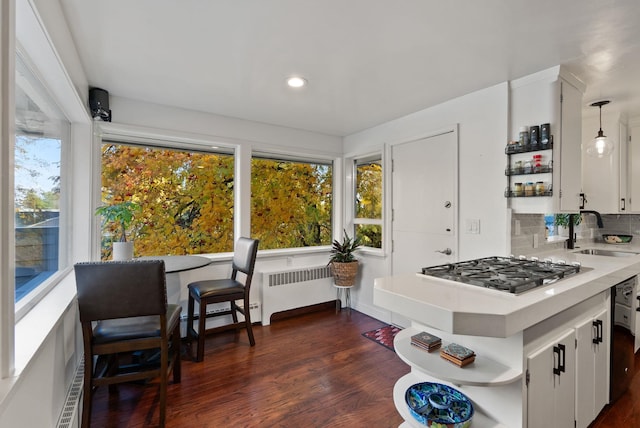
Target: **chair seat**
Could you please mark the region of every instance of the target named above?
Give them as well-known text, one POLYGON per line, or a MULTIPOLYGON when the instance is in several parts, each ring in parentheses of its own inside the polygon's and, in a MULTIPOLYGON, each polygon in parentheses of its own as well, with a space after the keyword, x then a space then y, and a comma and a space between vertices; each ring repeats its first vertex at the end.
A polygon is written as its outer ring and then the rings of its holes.
POLYGON ((199 281, 191 283, 188 286, 190 293, 194 294, 197 298, 206 299, 215 296, 224 296, 237 294, 241 296, 244 292, 244 285, 240 282, 236 280, 226 278, 224 279, 220 279, 199 281))
MULTIPOLYGON (((132 318, 123 319, 103 320, 99 321, 94 330, 94 343, 98 344, 102 344, 124 340, 131 340, 161 335, 159 317, 155 316, 143 316, 132 318)), ((181 309, 180 305, 171 304, 167 304, 167 327, 170 332, 179 320, 181 309)))

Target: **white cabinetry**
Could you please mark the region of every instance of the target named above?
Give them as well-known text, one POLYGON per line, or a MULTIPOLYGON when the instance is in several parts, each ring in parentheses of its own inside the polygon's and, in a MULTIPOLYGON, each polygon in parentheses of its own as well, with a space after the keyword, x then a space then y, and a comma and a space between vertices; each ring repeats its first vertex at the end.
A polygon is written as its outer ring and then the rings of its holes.
MULTIPOLYGON (((609 400, 610 320, 609 299, 602 295, 601 303, 592 306, 578 317, 571 317, 548 335, 542 336, 535 347, 526 354, 527 406, 527 428, 552 427, 562 428, 575 426, 585 428, 594 420, 609 400)), ((542 328, 548 328, 550 323, 542 328)))
POLYGON ((562 334, 527 357, 528 396, 527 401, 527 428, 571 427, 574 423, 575 387, 575 377, 576 373, 575 360, 575 331, 572 329, 562 334))
POLYGON ((629 204, 628 211, 635 213, 640 213, 640 119, 635 119, 630 125, 630 134, 628 150, 628 174, 627 191, 629 199, 629 204))
POLYGON ((559 66, 510 82, 510 140, 518 140, 519 127, 540 125, 544 123, 550 123, 550 132, 553 137, 553 172, 550 180, 552 195, 547 197, 523 198, 510 198, 510 206, 514 211, 525 213, 574 212, 578 210, 580 200, 581 178, 581 167, 580 154, 582 127, 581 107, 584 84, 561 67, 559 66))
MULTIPOLYGON (((627 125, 622 122, 619 112, 602 115, 602 129, 614 147, 612 154, 603 158, 591 157, 582 151, 582 189, 584 196, 582 209, 596 210, 602 213, 626 213, 628 209, 627 180, 627 166, 628 158, 627 154, 628 140, 627 125)), ((595 137, 599 128, 599 116, 583 118, 582 135, 584 144, 595 137)))
POLYGON ((608 374, 610 341, 609 336, 610 329, 608 311, 603 310, 592 319, 588 319, 576 326, 577 347, 576 352, 576 390, 575 415, 577 428, 586 428, 597 416, 602 409, 608 402, 608 383, 607 378, 608 374))

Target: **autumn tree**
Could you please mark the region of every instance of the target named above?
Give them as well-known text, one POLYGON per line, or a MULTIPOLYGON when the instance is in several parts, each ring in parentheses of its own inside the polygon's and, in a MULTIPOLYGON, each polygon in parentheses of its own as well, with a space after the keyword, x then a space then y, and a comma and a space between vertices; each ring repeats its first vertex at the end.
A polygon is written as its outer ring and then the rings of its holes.
MULTIPOLYGON (((212 253, 233 251, 234 189, 234 161, 232 155, 195 152, 110 143, 102 146, 102 204, 107 205, 124 201, 134 202, 142 206, 142 214, 137 214, 132 223, 135 251, 136 256, 148 255, 212 253)), ((251 236, 261 240, 260 249, 287 248, 331 244, 332 176, 330 165, 260 159, 252 160, 252 181, 251 236)), ((110 258, 110 231, 106 229, 102 242, 102 259, 110 258)))

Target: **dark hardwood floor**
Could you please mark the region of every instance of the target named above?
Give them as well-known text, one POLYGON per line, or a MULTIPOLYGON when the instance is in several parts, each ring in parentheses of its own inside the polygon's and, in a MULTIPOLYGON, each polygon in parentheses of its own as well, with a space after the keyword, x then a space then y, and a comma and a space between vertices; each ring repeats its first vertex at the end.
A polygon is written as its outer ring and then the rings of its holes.
MULTIPOLYGON (((245 331, 207 337, 204 362, 200 363, 182 360, 182 383, 168 386, 167 427, 353 427, 360 426, 397 428, 402 421, 393 404, 392 391, 395 381, 410 370, 392 351, 363 337, 362 333, 386 325, 357 311, 335 313, 335 308, 272 322, 270 326, 255 326, 256 347, 250 348, 245 331)), ((154 382, 144 385, 120 385, 116 393, 110 395, 107 388, 97 389, 93 403, 92 427, 135 427, 158 426, 158 389, 154 382)))
POLYGON ((632 379, 628 391, 615 402, 611 405, 607 405, 601 412, 596 420, 590 426, 590 428, 607 428, 630 427, 640 427, 640 352, 635 355, 634 370, 635 373, 632 379))
MULTIPOLYGON (((182 382, 176 385, 170 384, 168 390, 167 427, 174 427, 398 427, 402 421, 393 404, 392 389, 396 380, 410 370, 395 353, 365 338, 360 334, 386 324, 355 311, 335 313, 333 309, 275 321, 269 327, 255 326, 256 346, 251 349, 245 332, 223 334, 207 338, 204 363, 182 360, 182 382)), ((158 389, 154 381, 147 384, 120 385, 117 393, 109 395, 108 388, 99 388, 94 398, 93 427, 137 427, 158 426, 158 389)), ((640 427, 640 352, 635 358, 636 372, 628 392, 612 405, 606 406, 590 428, 640 427)))

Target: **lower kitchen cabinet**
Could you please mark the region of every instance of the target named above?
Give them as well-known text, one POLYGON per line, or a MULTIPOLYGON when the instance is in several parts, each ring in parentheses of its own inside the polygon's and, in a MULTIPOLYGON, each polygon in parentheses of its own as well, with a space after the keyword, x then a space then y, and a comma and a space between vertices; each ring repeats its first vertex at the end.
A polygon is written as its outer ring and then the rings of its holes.
POLYGON ((527 360, 527 419, 529 428, 542 427, 569 427, 586 428, 598 415, 609 399, 608 375, 610 343, 610 311, 602 308, 599 312, 576 323, 574 328, 570 328, 528 355, 527 360))
POLYGON ((576 326, 576 337, 577 341, 576 356, 576 391, 575 416, 577 428, 585 428, 596 418, 604 406, 608 403, 609 391, 607 380, 610 339, 609 311, 604 310, 591 319, 586 320, 576 326))
POLYGON ((574 426, 576 363, 576 331, 572 329, 562 334, 554 340, 531 353, 527 358, 527 428, 546 428, 553 427, 564 428, 574 426))

